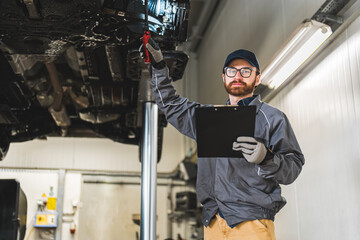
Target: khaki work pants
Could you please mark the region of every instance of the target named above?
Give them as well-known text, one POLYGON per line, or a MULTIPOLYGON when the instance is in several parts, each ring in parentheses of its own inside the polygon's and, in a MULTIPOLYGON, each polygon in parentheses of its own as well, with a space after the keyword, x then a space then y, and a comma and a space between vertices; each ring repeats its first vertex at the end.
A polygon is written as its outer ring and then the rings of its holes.
POLYGON ((276 240, 275 234, 275 230, 273 221, 266 219, 247 221, 243 222, 239 224, 233 228, 229 227, 225 220, 216 213, 216 218, 213 218, 208 226, 209 227, 204 227, 204 240, 276 240))

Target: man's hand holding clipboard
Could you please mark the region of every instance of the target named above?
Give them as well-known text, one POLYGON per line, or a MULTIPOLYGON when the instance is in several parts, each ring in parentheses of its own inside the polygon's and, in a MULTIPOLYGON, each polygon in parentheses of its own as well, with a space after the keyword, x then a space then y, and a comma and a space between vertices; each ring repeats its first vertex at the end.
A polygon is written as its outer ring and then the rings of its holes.
POLYGON ((267 153, 267 150, 263 143, 262 143, 258 141, 254 138, 252 137, 241 136, 237 138, 237 139, 233 144, 233 150, 237 151, 241 151, 244 157, 247 161, 251 163, 260 164, 264 159, 267 153))

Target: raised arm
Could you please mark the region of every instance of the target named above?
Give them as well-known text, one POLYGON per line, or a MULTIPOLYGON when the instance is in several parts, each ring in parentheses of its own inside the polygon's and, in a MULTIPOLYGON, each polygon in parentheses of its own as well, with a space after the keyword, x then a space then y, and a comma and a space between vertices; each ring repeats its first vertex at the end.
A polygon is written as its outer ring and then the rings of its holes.
POLYGON ((202 106, 198 103, 192 102, 187 99, 176 94, 176 91, 172 84, 172 80, 169 76, 169 70, 165 63, 160 49, 158 45, 150 38, 146 46, 149 51, 152 65, 152 71, 151 86, 154 93, 156 102, 160 109, 165 115, 169 123, 173 125, 178 131, 187 136, 194 139, 196 138, 195 119, 195 108, 202 106))

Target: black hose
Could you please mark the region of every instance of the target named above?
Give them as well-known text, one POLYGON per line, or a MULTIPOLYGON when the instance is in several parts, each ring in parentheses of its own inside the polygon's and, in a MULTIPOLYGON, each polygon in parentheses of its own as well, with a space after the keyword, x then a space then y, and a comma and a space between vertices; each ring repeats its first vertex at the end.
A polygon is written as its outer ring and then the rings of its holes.
POLYGON ((148 9, 148 0, 145 0, 145 31, 148 31, 149 30, 148 15, 149 14, 148 9))

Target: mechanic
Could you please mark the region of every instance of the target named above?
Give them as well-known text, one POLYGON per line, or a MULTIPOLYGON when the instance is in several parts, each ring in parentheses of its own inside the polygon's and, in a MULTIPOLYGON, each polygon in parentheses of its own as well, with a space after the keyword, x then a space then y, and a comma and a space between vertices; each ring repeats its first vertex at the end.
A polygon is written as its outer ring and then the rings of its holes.
MULTIPOLYGON (((276 213, 286 204, 286 200, 281 196, 281 189, 279 184, 290 184, 298 177, 304 163, 304 158, 289 121, 283 112, 261 101, 260 96, 253 95, 254 90, 260 82, 260 67, 255 54, 248 50, 240 49, 229 54, 225 61, 222 76, 225 88, 230 97, 225 104, 243 106, 252 105, 256 106, 255 138, 239 136, 232 146, 233 150, 242 152, 243 157, 235 158, 198 158, 197 184, 196 189, 198 198, 203 206, 202 221, 204 225, 204 240, 233 240, 237 239, 246 240, 275 240, 274 218, 276 213)), ((151 85, 154 92, 157 104, 168 120, 179 132, 196 140, 195 107, 208 107, 177 95, 169 76, 169 70, 166 65, 158 44, 151 38, 145 47, 149 50, 152 67, 152 74, 151 85)), ((229 119, 229 123, 237 120, 229 119)))

